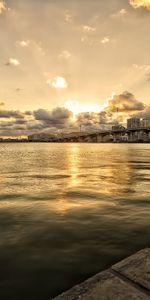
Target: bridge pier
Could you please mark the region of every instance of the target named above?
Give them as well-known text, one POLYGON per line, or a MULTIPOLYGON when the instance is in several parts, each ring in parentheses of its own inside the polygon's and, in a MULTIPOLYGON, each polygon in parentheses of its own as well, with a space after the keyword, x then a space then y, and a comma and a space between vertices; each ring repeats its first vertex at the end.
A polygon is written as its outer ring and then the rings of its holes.
POLYGON ((123 132, 113 132, 113 142, 118 143, 116 142, 120 142, 127 141, 127 137, 125 133, 123 132))
POLYGON ((141 130, 137 131, 136 130, 134 131, 129 131, 128 134, 128 141, 131 142, 149 142, 150 140, 150 132, 145 130, 141 130))
POLYGON ((128 141, 131 142, 137 142, 138 140, 138 134, 136 134, 136 132, 131 131, 129 132, 128 133, 128 141))
POLYGON ((104 136, 102 134, 98 134, 100 135, 97 135, 97 143, 103 143, 104 141, 103 140, 104 136))

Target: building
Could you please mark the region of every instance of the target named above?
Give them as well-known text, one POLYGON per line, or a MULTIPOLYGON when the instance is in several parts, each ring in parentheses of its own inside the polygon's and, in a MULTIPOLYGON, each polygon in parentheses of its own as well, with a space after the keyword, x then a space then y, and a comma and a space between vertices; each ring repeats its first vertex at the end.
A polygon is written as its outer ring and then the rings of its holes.
POLYGON ((147 118, 143 118, 143 120, 141 122, 141 127, 146 128, 150 128, 150 117, 145 117, 147 118))
POLYGON ((28 141, 31 142, 40 142, 44 141, 42 142, 47 142, 55 140, 55 136, 50 134, 43 133, 39 133, 37 134, 33 134, 28 136, 28 141))
POLYGON ((131 118, 127 120, 127 129, 135 129, 140 127, 141 125, 141 123, 140 118, 131 118))

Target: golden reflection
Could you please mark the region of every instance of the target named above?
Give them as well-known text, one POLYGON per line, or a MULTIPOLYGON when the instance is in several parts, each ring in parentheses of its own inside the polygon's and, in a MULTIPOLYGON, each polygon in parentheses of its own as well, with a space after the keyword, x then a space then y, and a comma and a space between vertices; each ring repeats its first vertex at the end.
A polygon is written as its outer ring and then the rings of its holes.
POLYGON ((51 205, 45 203, 46 210, 51 209, 57 214, 60 216, 64 216, 70 212, 72 210, 78 209, 79 214, 80 213, 83 211, 88 210, 97 209, 97 204, 98 206, 98 208, 103 210, 104 208, 109 207, 109 208, 112 207, 116 206, 116 204, 112 202, 106 202, 105 200, 101 200, 101 204, 99 205, 97 201, 96 202, 94 198, 93 200, 89 199, 87 200, 89 201, 81 200, 78 198, 74 201, 72 201, 71 199, 67 199, 69 200, 63 198, 55 202, 51 205))
POLYGON ((1 174, 0 177, 0 182, 1 184, 7 182, 7 177, 3 174, 1 174))
POLYGON ((55 212, 58 214, 60 215, 58 216, 63 216, 65 215, 72 209, 83 207, 83 204, 80 202, 79 201, 73 202, 70 200, 65 199, 61 199, 56 202, 55 203, 53 207, 55 212))
POLYGON ((80 182, 79 177, 79 165, 80 149, 80 144, 71 144, 69 145, 68 160, 68 170, 70 177, 69 185, 70 187, 74 187, 78 186, 80 182))
POLYGON ((102 176, 103 186, 104 186, 102 191, 103 193, 112 195, 114 194, 118 194, 122 195, 128 192, 130 192, 134 191, 135 185, 136 184, 135 171, 133 166, 130 161, 133 154, 132 151, 127 148, 120 147, 119 152, 117 149, 118 155, 116 152, 114 157, 112 154, 111 160, 108 159, 107 163, 108 163, 107 167, 106 167, 100 171, 99 175, 102 176))

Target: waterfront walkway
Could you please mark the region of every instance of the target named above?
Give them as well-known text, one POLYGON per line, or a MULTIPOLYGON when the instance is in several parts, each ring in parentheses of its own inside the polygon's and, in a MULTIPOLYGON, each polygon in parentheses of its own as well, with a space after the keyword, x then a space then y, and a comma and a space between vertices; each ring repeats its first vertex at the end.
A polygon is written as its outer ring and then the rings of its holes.
POLYGON ((113 266, 109 269, 96 275, 83 283, 74 287, 70 290, 63 294, 55 298, 54 300, 146 300, 150 299, 150 248, 142 250, 120 262, 113 266))

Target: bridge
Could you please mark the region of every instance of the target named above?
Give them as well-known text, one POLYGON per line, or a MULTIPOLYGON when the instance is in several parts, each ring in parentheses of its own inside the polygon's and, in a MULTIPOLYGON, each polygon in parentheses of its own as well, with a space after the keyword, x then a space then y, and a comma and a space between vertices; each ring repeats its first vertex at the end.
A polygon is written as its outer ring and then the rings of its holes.
POLYGON ((139 128, 123 129, 107 130, 99 131, 91 133, 82 133, 78 135, 66 136, 61 137, 56 140, 56 141, 61 142, 92 142, 96 143, 115 142, 131 142, 129 143, 136 142, 142 142, 149 143, 150 141, 150 128, 138 127, 139 128))

